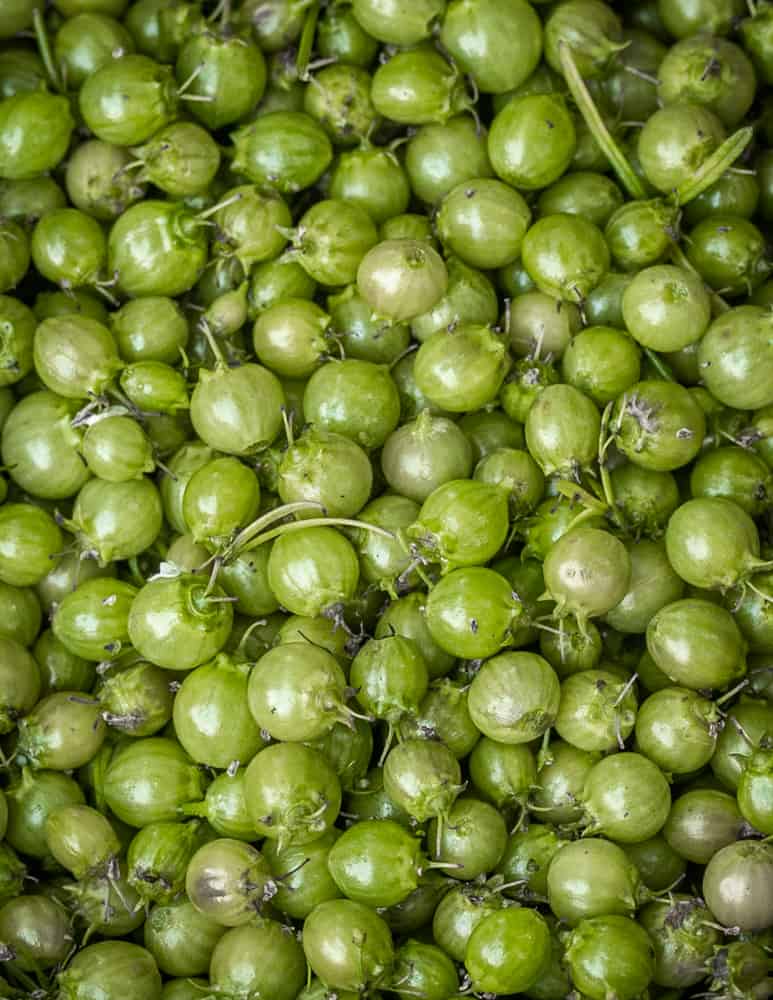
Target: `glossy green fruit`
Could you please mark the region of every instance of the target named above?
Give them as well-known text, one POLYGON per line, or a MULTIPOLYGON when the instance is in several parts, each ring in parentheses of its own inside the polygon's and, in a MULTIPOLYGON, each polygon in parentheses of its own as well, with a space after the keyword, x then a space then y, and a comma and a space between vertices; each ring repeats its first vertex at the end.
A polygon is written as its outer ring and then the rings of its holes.
POLYGON ((224 653, 220 653, 212 661, 197 668, 185 677, 174 699, 173 718, 177 739, 193 760, 211 767, 227 768, 235 761, 246 764, 266 742, 252 716, 247 704, 249 666, 224 653))
POLYGON ((323 128, 314 118, 300 111, 277 111, 258 117, 253 123, 245 125, 231 134, 235 148, 234 169, 257 184, 288 195, 308 187, 316 181, 330 164, 333 154, 331 143, 323 128))
POLYGON ((465 953, 465 965, 471 977, 475 989, 496 994, 521 992, 529 988, 537 979, 550 951, 550 934, 546 921, 534 910, 523 908, 509 908, 485 917, 472 932, 465 953))
POLYGON ((303 947, 308 962, 314 972, 334 990, 350 990, 355 993, 381 982, 390 975, 394 959, 394 946, 388 925, 371 908, 350 900, 334 900, 319 904, 304 923, 303 947))
POLYGON ((339 780, 328 760, 318 751, 299 743, 277 743, 263 749, 250 762, 245 775, 245 801, 254 825, 260 835, 277 841, 280 849, 292 844, 304 844, 320 838, 332 827, 341 805, 341 789, 339 780))
POLYGON ((556 94, 535 94, 518 98, 510 102, 501 110, 492 123, 488 141, 488 151, 494 171, 504 181, 517 189, 532 190, 546 187, 556 181, 566 170, 574 154, 576 146, 576 134, 572 117, 563 98, 556 94), (535 158, 533 151, 536 145, 542 154, 535 158))
POLYGON ((42 581, 51 568, 53 559, 61 553, 63 540, 61 531, 52 517, 43 509, 26 504, 16 503, 5 503, 0 509, 0 581, 17 587, 30 586, 42 581))
POLYGON ((277 377, 261 365, 248 363, 236 368, 217 369, 213 372, 202 370, 191 398, 190 416, 194 428, 201 439, 212 448, 234 455, 246 455, 263 450, 273 442, 279 433, 282 425, 281 411, 285 401, 284 391, 277 377))
POLYGON ((655 956, 653 947, 647 932, 632 920, 626 917, 612 915, 584 920, 572 933, 566 955, 573 982, 593 1000, 603 1000, 611 990, 622 1000, 633 1000, 650 982, 655 970, 655 956))
POLYGON ((178 55, 175 70, 178 81, 184 90, 183 97, 193 96, 206 99, 189 103, 192 113, 211 131, 241 120, 255 108, 264 92, 266 81, 266 67, 261 51, 253 42, 239 35, 229 36, 203 31, 193 35, 185 41, 178 55))
POLYGON ((0 292, 6 292, 13 291, 26 275, 31 261, 29 240, 24 230, 17 223, 7 220, 0 225, 0 292))
POLYGON ((45 390, 33 393, 18 402, 9 415, 3 427, 0 445, 3 461, 11 471, 11 478, 20 488, 44 499, 62 499, 73 495, 82 487, 90 473, 78 450, 81 440, 78 430, 70 425, 78 409, 78 403, 45 390))
POLYGON ((220 152, 215 142, 204 129, 191 122, 176 122, 162 129, 147 142, 132 151, 142 162, 141 179, 150 182, 173 197, 180 198, 189 197, 204 192, 213 180, 220 164, 220 152))
POLYGON ((130 297, 147 296, 176 296, 191 289, 199 277, 207 258, 206 238, 198 219, 180 203, 146 200, 130 207, 116 220, 108 235, 108 270, 117 276, 119 285, 130 297))
POLYGON ((417 3, 396 2, 385 2, 385 0, 355 0, 352 6, 354 16, 365 32, 377 40, 399 46, 411 46, 429 37, 434 21, 442 15, 445 5, 443 0, 421 0, 417 3))
POLYGON ((330 179, 330 193, 333 198, 354 202, 364 209, 378 225, 404 212, 408 207, 410 199, 410 187, 406 173, 399 160, 393 152, 375 147, 363 142, 360 148, 340 154, 330 179))
POLYGON ((143 55, 130 54, 106 63, 86 80, 79 94, 79 108, 87 125, 97 138, 118 145, 136 145, 145 141, 174 118, 178 101, 174 78, 169 68, 161 65, 143 55))
POLYGON ((207 917, 199 913, 187 899, 183 898, 167 904, 154 906, 149 913, 144 926, 144 944, 153 956, 160 970, 168 976, 190 977, 208 972, 210 959, 215 945, 225 932, 224 928, 207 917))
POLYGON ((224 596, 218 587, 207 593, 206 580, 194 575, 182 575, 169 578, 158 577, 145 584, 136 595, 129 614, 128 631, 132 643, 144 658, 164 668, 172 670, 189 670, 211 659, 225 644, 231 631, 233 612, 231 604, 217 599, 224 596))
POLYGON ((671 795, 667 780, 653 761, 639 753, 623 752, 609 756, 593 766, 587 775, 583 792, 583 801, 590 832, 602 834, 619 843, 635 843, 648 839, 658 833, 667 819, 671 805, 671 795))
POLYGON ((413 190, 422 201, 432 205, 439 202, 452 188, 470 178, 491 176, 492 172, 486 146, 486 134, 478 131, 475 121, 470 115, 459 115, 442 124, 425 125, 412 137, 407 146, 405 166, 413 190))
POLYGON ((562 372, 567 382, 582 391, 601 407, 612 401, 639 380, 641 371, 641 354, 635 342, 626 334, 611 327, 599 326, 590 326, 575 336, 565 352, 562 361, 562 372))
POLYGON ((322 647, 301 642, 284 642, 264 654, 250 673, 247 691, 249 710, 260 729, 268 733, 275 739, 295 741, 308 741, 321 739, 331 730, 336 721, 346 721, 349 717, 344 703, 346 680, 336 658, 322 647))
POLYGON ((424 241, 412 239, 391 239, 380 242, 365 254, 357 270, 357 284, 359 293, 376 313, 399 322, 413 319, 435 306, 447 290, 448 274, 443 260, 437 252, 424 241))
POLYGON ((542 48, 542 27, 538 17, 530 5, 514 0, 501 4, 486 0, 456 0, 449 5, 443 20, 439 39, 464 71, 472 76, 480 90, 487 93, 501 93, 519 87, 529 76, 538 64, 542 48), (505 39, 511 39, 515 45, 512 49, 505 39))
POLYGON ((61 771, 71 770, 87 764, 98 752, 105 738, 106 728, 101 717, 99 702, 78 692, 59 691, 49 695, 37 703, 33 709, 19 723, 18 751, 32 767, 61 771))
POLYGON ((482 269, 491 269, 507 265, 519 256, 522 240, 530 223, 531 214, 525 200, 506 184, 487 178, 467 180, 451 190, 442 201, 437 214, 438 234, 445 247, 470 266, 482 269))
POLYGON ((536 654, 523 652, 505 652, 487 660, 475 676, 469 692, 469 711, 474 722, 484 735, 500 742, 516 744, 530 742, 544 733, 555 721, 559 706, 560 688, 557 676, 546 660, 536 654))
POLYGON ((218 941, 213 952, 209 971, 211 987, 226 994, 232 991, 254 991, 253 995, 269 995, 279 1000, 294 1000, 307 977, 307 969, 303 950, 296 936, 276 920, 260 919, 253 925, 237 927, 230 930, 218 941), (271 961, 265 962, 262 956, 270 956, 271 961))
POLYGON ((183 803, 200 799, 207 780, 198 766, 194 764, 176 741, 160 737, 129 741, 113 752, 104 775, 104 795, 107 805, 118 818, 133 827, 142 828, 152 823, 172 821, 180 817, 183 803))
POLYGON ((101 941, 83 949, 57 977, 59 987, 64 997, 74 1000, 83 1000, 96 991, 101 992, 105 1000, 117 1000, 121 997, 127 1000, 161 1000, 162 992, 161 978, 153 956, 144 948, 126 941, 101 941))
POLYGON ((560 49, 562 45, 569 49, 577 62, 580 73, 587 78, 603 76, 613 58, 624 45, 621 41, 621 27, 619 19, 607 5, 597 0, 564 0, 547 18, 545 26, 545 53, 548 64, 558 73, 564 71, 560 56, 560 49))
POLYGON ((349 438, 365 449, 380 447, 398 424, 399 415, 399 398, 396 386, 387 368, 365 361, 347 359, 342 361, 330 361, 318 369, 308 381, 304 395, 303 406, 306 420, 321 430, 337 433, 349 438))
POLYGON ((30 178, 56 167, 62 160, 68 148, 74 123, 67 98, 42 91, 21 93, 0 102, 0 178, 10 180, 30 178))
POLYGON ((700 449, 705 432, 705 418, 700 406, 686 388, 676 383, 652 380, 647 380, 635 384, 615 402, 609 423, 615 430, 615 439, 619 448, 630 462, 650 471, 665 472, 680 468, 692 460, 700 449))
POLYGON ((539 219, 528 231, 523 242, 523 264, 539 290, 554 297, 576 303, 584 300, 610 268, 610 255, 608 246, 600 230, 591 223, 577 216, 559 213, 539 219))
POLYGON ((702 282, 690 272, 670 265, 658 265, 639 272, 625 290, 622 301, 623 317, 629 333, 643 346, 658 351, 676 351, 701 339, 708 327, 711 316, 710 300, 702 282))
POLYGON ((6 39, 31 26, 34 7, 34 0, 12 0, 7 9, 0 20, 0 37, 6 39))
POLYGON ((686 103, 667 106, 655 112, 649 119, 639 134, 638 145, 638 156, 646 179, 656 188, 665 193, 669 193, 690 178, 725 138, 724 129, 721 122, 712 111, 697 104, 686 103))
POLYGON ((768 377, 773 359, 773 350, 769 333, 770 313, 759 306, 745 305, 735 308, 714 320, 699 346, 698 361, 701 377, 712 395, 725 405, 743 409, 756 409, 769 405, 773 400, 768 377))
POLYGON ((695 690, 726 687, 745 672, 745 644, 739 629, 729 612, 707 601, 695 598, 689 598, 666 605, 652 619, 647 628, 648 650, 659 667, 673 682, 695 690))
POLYGON ((131 584, 109 577, 97 577, 92 579, 86 579, 58 602, 52 621, 52 629, 56 638, 72 653, 87 660, 97 662, 117 658, 129 641, 127 626, 129 611, 137 591, 131 584))
POLYGON ((658 68, 659 96, 666 105, 692 101, 713 111, 727 128, 731 129, 739 125, 748 111, 754 98, 755 86, 755 73, 750 59, 739 46, 722 38, 705 34, 681 40, 670 49, 658 68), (705 73, 705 67, 709 61, 713 64, 711 73, 705 73))
POLYGON ((384 117, 403 125, 441 124, 468 107, 470 103, 458 70, 433 48, 418 48, 411 50, 398 52, 374 72, 371 90, 371 99, 377 112, 384 117))
POLYGON ((417 386, 434 404, 444 410, 455 413, 477 410, 496 399, 509 364, 505 346, 500 338, 487 327, 470 324, 456 327, 453 331, 439 332, 428 338, 420 347, 416 359, 414 372, 417 386))
POLYGON ((61 396, 74 399, 86 399, 90 394, 99 395, 122 367, 111 332, 101 323, 84 315, 72 314, 44 319, 37 327, 33 346, 36 371, 47 388, 61 396))
POLYGON ((483 565, 499 551, 506 537, 508 520, 508 500, 506 494, 495 486, 473 480, 452 480, 436 488, 423 503, 417 520, 408 530, 407 534, 416 544, 418 549, 432 562, 440 562, 443 573, 462 566, 483 565))

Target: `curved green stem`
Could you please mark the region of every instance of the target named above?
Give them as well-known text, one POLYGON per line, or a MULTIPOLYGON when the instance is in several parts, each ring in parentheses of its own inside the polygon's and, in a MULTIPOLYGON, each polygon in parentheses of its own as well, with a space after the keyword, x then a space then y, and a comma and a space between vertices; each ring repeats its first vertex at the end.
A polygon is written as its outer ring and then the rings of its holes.
POLYGON ((647 193, 642 182, 633 169, 621 149, 608 130, 578 70, 569 46, 563 40, 559 45, 559 52, 563 72, 573 98, 584 120, 596 141, 604 153, 629 196, 635 199, 646 199, 647 193))
POLYGON ((217 343, 209 325, 206 320, 202 318, 199 323, 199 328, 204 335, 215 359, 216 367, 221 370, 227 367, 222 351, 217 343))
POLYGON ((392 540, 394 537, 393 533, 369 523, 348 518, 340 518, 322 517, 290 522, 269 530, 259 535, 241 549, 244 551, 248 551, 285 534, 313 527, 346 526, 370 531, 392 540))
MULTIPOLYGON (((773 571, 773 560, 755 559, 749 561, 748 568, 754 574, 773 571)), ((752 587, 753 591, 766 600, 771 600, 770 596, 765 594, 755 587, 752 587)), ((746 583, 751 586, 750 582, 747 579, 746 583)))
POLYGON ((224 562, 229 555, 239 551, 257 535, 271 524, 287 516, 300 512, 313 510, 319 512, 325 511, 323 505, 314 501, 297 501, 276 507, 262 515, 240 531, 228 546, 222 556, 224 562))
POLYGON ((681 207, 696 198, 719 180, 719 179, 744 151, 753 138, 754 132, 752 127, 748 126, 738 130, 721 144, 707 160, 696 170, 694 174, 679 186, 674 193, 674 202, 681 207))
POLYGON ((575 529, 584 523, 594 518, 599 516, 598 510, 590 508, 585 508, 571 521, 567 528, 567 533, 575 529))

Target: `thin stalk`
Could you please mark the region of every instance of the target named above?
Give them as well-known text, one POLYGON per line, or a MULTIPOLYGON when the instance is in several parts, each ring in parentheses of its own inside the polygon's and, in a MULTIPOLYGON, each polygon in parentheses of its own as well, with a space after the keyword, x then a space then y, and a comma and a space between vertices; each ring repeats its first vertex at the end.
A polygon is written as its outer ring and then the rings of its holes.
POLYGON ((605 514, 607 510, 607 505, 603 502, 595 497, 586 490, 577 484, 567 480, 560 480, 555 484, 559 493, 571 501, 576 501, 581 503, 587 510, 593 510, 596 514, 601 515, 605 514))
POLYGON ((393 533, 369 523, 348 518, 323 518, 306 519, 299 521, 290 522, 269 530, 255 538, 243 547, 242 551, 248 551, 284 534, 305 529, 311 527, 346 526, 370 531, 391 540, 395 537, 393 533))
POLYGON ((202 72, 204 67, 203 64, 199 64, 179 87, 177 91, 177 96, 180 97, 184 96, 190 87, 202 72))
POLYGON ((222 351, 217 343, 209 325, 203 318, 199 323, 199 327, 203 333, 214 356, 217 367, 221 369, 227 367, 222 351))
POLYGON ((312 510, 324 512, 324 507, 320 503, 312 501, 298 501, 276 507, 262 515, 239 532, 227 548, 223 556, 224 561, 228 555, 240 550, 244 544, 250 541, 265 528, 275 521, 299 512, 312 510))
POLYGON ((215 214, 219 211, 233 204, 238 202, 242 199, 243 195, 237 192, 231 196, 200 212, 196 216, 197 220, 205 220, 215 214))
POLYGON ((720 697, 715 700, 715 705, 719 706, 726 702, 746 687, 748 686, 749 682, 748 678, 742 681, 720 697))
POLYGON ((575 529, 584 523, 594 518, 599 516, 598 511, 590 508, 586 508, 577 515, 570 523, 567 529, 567 533, 575 529))
POLYGON ((52 87, 58 92, 62 92, 63 88, 61 79, 55 65, 41 8, 37 7, 33 13, 33 22, 35 37, 43 64, 52 87))
POLYGON ((615 504, 614 491, 610 474, 606 459, 606 452, 613 439, 608 433, 608 425, 614 403, 610 402, 606 406, 603 413, 600 427, 598 445, 598 463, 602 489, 609 513, 619 523, 618 517, 615 511, 615 504))
POLYGON ((715 183, 732 165, 745 150, 753 138, 754 132, 752 127, 748 126, 738 130, 721 144, 693 174, 675 190, 674 199, 677 205, 682 206, 695 199, 715 183))
POLYGON ((619 146, 608 130, 578 70, 569 46, 562 40, 559 44, 559 52, 563 72, 573 98, 589 129, 607 158, 629 196, 633 198, 642 200, 647 198, 647 193, 642 182, 636 174, 619 146))
POLYGON ((296 60, 296 68, 299 79, 303 82, 309 82, 309 62, 313 48, 319 12, 319 3, 314 3, 307 12, 299 42, 296 60))
POLYGON ((292 448, 294 443, 293 422, 293 413, 288 414, 286 407, 282 406, 281 413, 288 449, 292 448))
POLYGON ((643 352, 652 365, 658 373, 664 380, 673 382, 677 381, 673 373, 670 368, 656 352, 649 348, 644 347, 643 352))

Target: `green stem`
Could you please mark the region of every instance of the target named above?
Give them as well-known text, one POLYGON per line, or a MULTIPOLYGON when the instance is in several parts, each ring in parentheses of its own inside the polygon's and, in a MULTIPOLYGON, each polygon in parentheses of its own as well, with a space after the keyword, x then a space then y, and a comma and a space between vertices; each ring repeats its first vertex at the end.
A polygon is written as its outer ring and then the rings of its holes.
POLYGON ((677 381, 673 373, 670 368, 656 352, 649 348, 644 347, 643 352, 652 365, 658 373, 664 380, 673 382, 677 381))
POLYGON ((346 526, 370 531, 391 540, 395 537, 393 533, 369 523, 348 518, 337 518, 323 517, 321 518, 311 518, 299 521, 290 522, 269 530, 255 538, 243 547, 242 551, 248 551, 285 534, 313 527, 346 526))
POLYGON ((313 501, 298 501, 276 507, 262 515, 243 529, 239 533, 228 546, 223 555, 223 562, 227 559, 229 555, 241 550, 244 544, 249 542, 265 528, 277 520, 295 513, 305 511, 324 511, 323 505, 313 501))
POLYGON ((646 199, 647 193, 642 182, 636 174, 619 146, 608 130, 578 70, 569 46, 563 40, 559 45, 559 52, 563 72, 573 98, 584 120, 596 141, 604 153, 629 196, 635 199, 646 199))
POLYGON ((572 520, 567 528, 567 532, 574 530, 581 525, 595 517, 599 517, 598 511, 590 508, 586 508, 581 512, 572 520))
POLYGON ((29 991, 29 996, 34 996, 38 991, 38 984, 25 972, 16 966, 12 961, 9 965, 9 971, 11 975, 29 991))
POLYGON ((196 220, 206 220, 221 210, 226 208, 242 200, 243 194, 238 192, 218 202, 214 205, 197 213, 196 220))
POLYGON ((551 730, 549 727, 543 735, 542 741, 538 756, 538 767, 543 767, 547 764, 552 763, 553 757, 549 750, 551 735, 551 730))
POLYGON ((52 86, 57 92, 63 92, 62 82, 54 62, 42 11, 38 6, 33 13, 33 25, 38 47, 47 75, 52 86))
POLYGON ((753 138, 754 132, 752 127, 748 126, 738 130, 720 145, 694 173, 675 190, 674 199, 677 205, 682 206, 695 199, 713 185, 742 154, 753 138))
POLYGON ((132 578, 136 584, 140 587, 144 586, 147 581, 140 571, 137 556, 131 558, 127 561, 132 578))
POLYGON ((303 82, 307 82, 309 62, 313 47, 319 13, 319 3, 314 3, 307 13, 299 42, 296 60, 296 68, 299 79, 303 82))
POLYGON ((715 700, 715 705, 718 707, 728 701, 746 687, 747 687, 750 679, 746 678, 736 685, 720 697, 715 700))
POLYGON ((203 333, 213 354, 215 359, 216 367, 221 370, 227 367, 223 354, 206 320, 202 318, 199 323, 199 328, 203 333))
MULTIPOLYGON (((750 560, 747 567, 748 570, 755 574, 764 572, 768 572, 773 569, 773 560, 763 560, 755 558, 750 560)), ((758 588, 753 588, 755 593, 762 595, 758 588)))
POLYGON ((609 513, 619 525, 618 516, 615 511, 614 491, 608 466, 606 460, 606 452, 612 439, 609 435, 608 426, 614 403, 610 402, 606 406, 603 412, 600 427, 598 445, 598 463, 602 489, 609 513))
POLYGON ((605 514, 607 509, 606 504, 595 497, 582 487, 568 480, 559 480, 556 484, 557 491, 571 501, 576 501, 582 503, 585 508, 599 515, 605 514))

